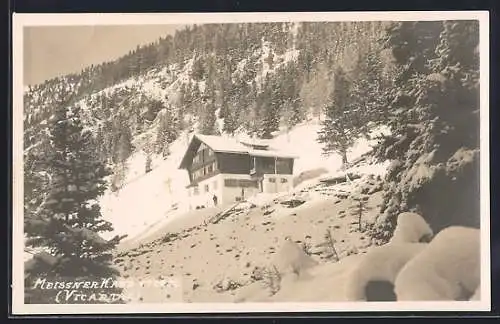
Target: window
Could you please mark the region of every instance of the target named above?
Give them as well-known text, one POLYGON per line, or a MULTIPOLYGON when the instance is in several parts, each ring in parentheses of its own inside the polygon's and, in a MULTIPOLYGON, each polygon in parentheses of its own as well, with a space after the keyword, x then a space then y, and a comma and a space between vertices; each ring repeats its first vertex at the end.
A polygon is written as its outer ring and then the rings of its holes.
POLYGON ((290 168, 290 164, 289 160, 285 159, 277 159, 276 164, 277 172, 280 173, 289 173, 290 168))
POLYGON ((237 187, 238 185, 238 183, 236 179, 225 179, 224 181, 224 185, 227 187, 237 187))
POLYGON ((239 186, 243 188, 249 188, 253 187, 257 188, 258 186, 258 185, 257 181, 253 180, 249 180, 241 179, 243 180, 239 180, 239 186))
POLYGON ((206 173, 211 173, 215 170, 214 169, 213 165, 214 164, 210 165, 207 167, 207 171, 209 171, 206 173))
POLYGON ((285 178, 281 178, 281 183, 287 183, 288 181, 289 180, 285 178))
POLYGON ((266 172, 270 172, 274 173, 275 169, 275 162, 273 158, 266 158, 268 157, 261 159, 261 162, 260 162, 262 169, 266 172))
POLYGON ((203 176, 203 169, 199 169, 199 170, 194 171, 193 176, 194 179, 197 179, 203 176))
POLYGON ((234 187, 249 188, 253 187, 258 188, 258 182, 254 180, 238 179, 225 179, 224 181, 224 185, 227 187, 234 187))
POLYGON ((209 192, 209 185, 208 184, 204 186, 205 192, 209 192))
POLYGON ((274 178, 269 178, 269 182, 271 183, 275 183, 276 181, 276 179, 274 178))
POLYGON ((196 164, 200 162, 201 160, 201 159, 199 154, 197 154, 194 158, 193 160, 193 164, 196 164))

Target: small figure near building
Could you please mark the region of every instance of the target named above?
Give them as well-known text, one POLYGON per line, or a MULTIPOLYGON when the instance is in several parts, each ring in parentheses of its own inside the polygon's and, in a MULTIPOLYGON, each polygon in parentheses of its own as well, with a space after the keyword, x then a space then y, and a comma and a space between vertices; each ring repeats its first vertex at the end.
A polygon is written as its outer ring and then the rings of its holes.
POLYGON ((216 195, 213 195, 213 198, 214 206, 217 206, 218 202, 218 199, 216 195))

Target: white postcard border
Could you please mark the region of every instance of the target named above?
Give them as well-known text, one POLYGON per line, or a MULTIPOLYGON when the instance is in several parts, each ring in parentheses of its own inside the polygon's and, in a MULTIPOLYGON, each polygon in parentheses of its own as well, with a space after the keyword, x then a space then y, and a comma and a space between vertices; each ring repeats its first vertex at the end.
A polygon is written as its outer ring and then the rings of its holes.
POLYGON ((174 313, 266 312, 367 311, 485 311, 491 310, 490 244, 489 139, 489 11, 422 11, 402 12, 320 12, 270 13, 266 12, 252 13, 180 13, 126 14, 122 13, 110 14, 13 14, 13 157, 13 187, 12 298, 12 313, 17 315, 42 314, 81 314, 174 313), (24 304, 24 269, 23 254, 24 250, 23 211, 23 115, 23 27, 28 26, 112 25, 145 25, 225 23, 291 21, 430 21, 451 19, 460 20, 471 19, 480 21, 480 71, 481 77, 480 102, 480 176, 481 204, 481 301, 449 302, 344 302, 320 303, 173 303, 159 304, 95 305, 71 305, 67 304, 37 305, 24 304))

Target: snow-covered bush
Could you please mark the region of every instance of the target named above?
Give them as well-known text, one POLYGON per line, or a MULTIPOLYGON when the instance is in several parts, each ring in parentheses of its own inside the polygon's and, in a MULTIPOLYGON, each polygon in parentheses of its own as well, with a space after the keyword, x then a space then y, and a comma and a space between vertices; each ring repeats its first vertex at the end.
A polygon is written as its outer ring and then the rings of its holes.
POLYGON ((390 244, 374 247, 369 250, 356 267, 350 274, 346 286, 346 298, 350 301, 367 301, 366 290, 367 286, 372 282, 385 282, 393 284, 401 268, 410 260, 425 249, 427 245, 426 243, 401 243, 399 244, 390 244))
POLYGON ((443 22, 396 22, 388 29, 387 48, 391 50, 399 71, 394 79, 393 91, 389 95, 391 101, 388 120, 392 135, 384 140, 379 150, 379 157, 395 161, 385 178, 387 182, 382 209, 384 221, 378 231, 378 235, 387 241, 396 222, 396 217, 401 211, 415 210, 422 214, 435 232, 452 225, 479 227, 479 57, 475 49, 479 40, 479 25, 477 21, 447 21, 443 22))
POLYGON ((451 300, 468 300, 479 287, 480 279, 480 230, 472 228, 453 226, 445 229, 438 233, 435 237, 421 253, 417 255, 402 268, 395 281, 395 290, 398 300, 428 301, 451 300))
POLYGON ((409 212, 400 213, 397 219, 397 223, 396 228, 390 241, 390 243, 415 243, 423 241, 429 242, 433 234, 433 231, 423 217, 418 214, 409 212))

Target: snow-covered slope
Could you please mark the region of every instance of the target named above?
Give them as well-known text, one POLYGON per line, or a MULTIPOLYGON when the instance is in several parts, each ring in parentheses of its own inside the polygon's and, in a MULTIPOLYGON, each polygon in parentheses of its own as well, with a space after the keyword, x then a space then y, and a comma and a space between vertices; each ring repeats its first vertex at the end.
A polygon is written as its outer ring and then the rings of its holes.
MULTIPOLYGON (((130 239, 161 221, 172 218, 187 211, 187 193, 185 188, 189 183, 187 172, 178 168, 190 138, 189 134, 183 134, 171 145, 171 155, 165 160, 157 157, 153 162, 153 170, 146 174, 144 168, 146 156, 140 152, 133 155, 128 162, 128 171, 127 184, 117 192, 108 192, 101 200, 104 218, 112 222, 116 231, 107 235, 128 234, 130 239)), ((324 168, 332 173, 336 172, 342 163, 339 155, 335 154, 324 157, 321 144, 317 143, 316 138, 320 125, 313 123, 304 123, 294 128, 288 133, 279 134, 273 139, 269 141, 270 147, 293 153, 297 157, 293 171, 296 176, 303 172, 320 168, 324 168)), ((374 142, 360 139, 350 152, 349 157, 352 161, 370 150, 374 142)), ((362 167, 357 167, 356 172, 380 173, 380 168, 385 169, 384 165, 371 165, 362 170, 362 167)), ((272 195, 268 199, 273 199, 276 195, 272 195)))

